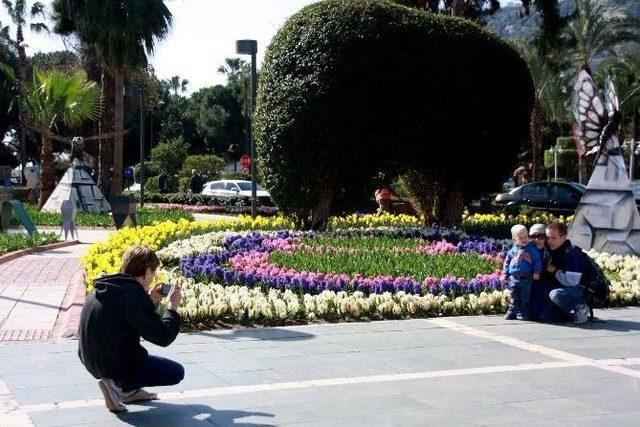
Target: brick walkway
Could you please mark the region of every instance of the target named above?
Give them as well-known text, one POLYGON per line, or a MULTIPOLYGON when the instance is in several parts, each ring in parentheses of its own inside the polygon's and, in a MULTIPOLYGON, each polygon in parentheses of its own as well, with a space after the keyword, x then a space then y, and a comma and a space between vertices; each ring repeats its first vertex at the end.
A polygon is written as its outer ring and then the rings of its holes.
POLYGON ((73 277, 82 269, 78 255, 78 248, 71 247, 22 257, 4 264, 0 264, 0 341, 19 341, 46 340, 51 338, 60 307, 73 277))
POLYGON ((82 273, 81 258, 90 246, 88 243, 105 240, 110 231, 100 230, 80 230, 80 240, 85 243, 47 251, 22 257, 0 265, 0 342, 21 341, 36 341, 49 340, 65 333, 64 325, 60 325, 60 320, 68 321, 69 317, 66 309, 76 305, 77 297, 70 286, 76 276, 82 273))

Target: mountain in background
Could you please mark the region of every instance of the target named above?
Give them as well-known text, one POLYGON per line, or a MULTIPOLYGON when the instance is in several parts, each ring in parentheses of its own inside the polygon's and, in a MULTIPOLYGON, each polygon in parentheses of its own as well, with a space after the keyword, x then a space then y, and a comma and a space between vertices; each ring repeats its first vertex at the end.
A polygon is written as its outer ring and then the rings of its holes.
MULTIPOLYGON (((532 14, 528 17, 521 17, 521 4, 518 2, 504 6, 497 12, 487 20, 488 27, 501 38, 506 39, 524 38, 530 40, 535 34, 541 19, 538 13, 532 14)), ((640 17, 640 0, 609 0, 610 3, 623 9, 629 16, 640 17)), ((567 16, 575 11, 575 0, 560 0, 560 11, 562 16, 567 16)))

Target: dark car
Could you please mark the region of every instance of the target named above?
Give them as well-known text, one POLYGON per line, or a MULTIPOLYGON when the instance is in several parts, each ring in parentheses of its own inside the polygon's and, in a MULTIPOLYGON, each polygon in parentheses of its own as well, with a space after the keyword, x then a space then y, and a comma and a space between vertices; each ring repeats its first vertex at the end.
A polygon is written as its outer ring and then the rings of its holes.
POLYGON ((495 198, 495 204, 511 206, 523 206, 530 207, 535 209, 557 213, 574 213, 586 188, 583 184, 570 182, 542 181, 544 182, 534 182, 525 184, 506 193, 498 194, 495 198))

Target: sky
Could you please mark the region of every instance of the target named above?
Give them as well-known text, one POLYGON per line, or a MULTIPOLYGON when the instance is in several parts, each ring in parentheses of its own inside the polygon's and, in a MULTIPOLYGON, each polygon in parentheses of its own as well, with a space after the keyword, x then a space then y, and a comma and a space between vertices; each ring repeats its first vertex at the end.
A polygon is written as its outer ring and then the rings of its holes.
MULTIPOLYGON (((167 79, 175 75, 188 79, 190 83, 188 89, 190 93, 204 87, 225 83, 225 77, 216 71, 227 57, 235 57, 235 41, 239 39, 254 39, 258 41, 258 63, 261 63, 267 46, 272 38, 288 17, 303 7, 319 0, 166 0, 167 5, 173 15, 173 26, 168 36, 157 44, 156 50, 150 60, 159 79, 167 79)), ((66 50, 65 42, 62 37, 55 35, 34 34, 29 31, 25 36, 28 46, 27 51, 28 55, 41 51, 66 50)), ((0 21, 4 27, 11 22, 4 8, 0 7, 0 21)), ((503 6, 515 0, 500 0, 503 6)), ((51 0, 41 0, 49 8, 51 0)))

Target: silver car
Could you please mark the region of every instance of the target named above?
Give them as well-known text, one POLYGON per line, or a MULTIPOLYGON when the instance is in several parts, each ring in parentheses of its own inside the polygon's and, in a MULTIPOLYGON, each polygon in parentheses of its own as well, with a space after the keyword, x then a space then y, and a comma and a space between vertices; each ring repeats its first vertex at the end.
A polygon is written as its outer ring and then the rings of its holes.
MULTIPOLYGON (((251 197, 252 184, 250 181, 238 180, 220 180, 208 182, 203 186, 202 195, 214 196, 224 198, 251 197)), ((257 198, 270 198, 270 193, 265 189, 259 185, 257 185, 257 198)))

